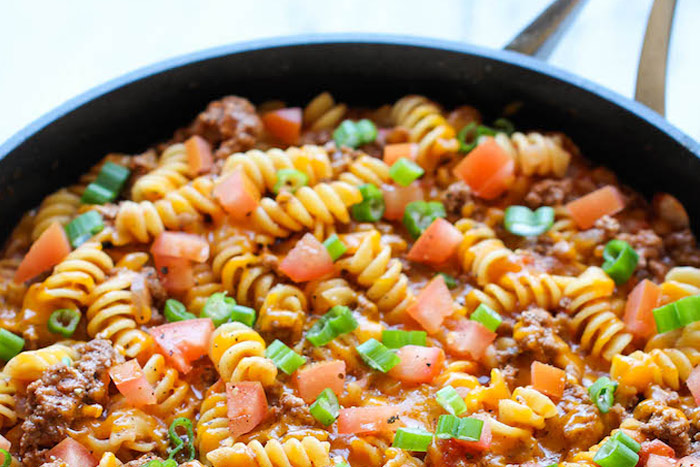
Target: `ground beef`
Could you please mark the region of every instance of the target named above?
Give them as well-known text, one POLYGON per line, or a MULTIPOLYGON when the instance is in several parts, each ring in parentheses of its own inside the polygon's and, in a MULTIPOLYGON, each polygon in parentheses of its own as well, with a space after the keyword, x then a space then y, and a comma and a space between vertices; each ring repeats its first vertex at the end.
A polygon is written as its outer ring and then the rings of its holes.
POLYGON ((594 227, 603 231, 606 237, 611 238, 618 234, 620 230, 620 224, 618 220, 613 217, 609 215, 605 215, 595 221, 594 227))
POLYGON ((663 238, 663 243, 671 258, 680 265, 689 266, 700 267, 700 252, 696 248, 696 240, 692 232, 688 229, 683 229, 669 234, 663 238))
POLYGON ((556 179, 546 179, 534 184, 528 193, 525 197, 525 201, 528 206, 533 209, 543 206, 554 206, 564 204, 564 202, 570 200, 572 191, 572 184, 571 179, 567 178, 562 180, 556 179))
POLYGON ((462 207, 471 200, 471 191, 468 185, 462 181, 458 181, 449 185, 449 187, 444 192, 442 201, 448 213, 455 215, 461 215, 462 207))
POLYGON ((306 131, 301 135, 300 142, 301 145, 306 145, 306 144, 322 146, 332 140, 332 135, 331 130, 327 129, 323 129, 321 130, 314 130, 306 131))
POLYGON ((279 405, 278 407, 280 414, 284 415, 285 419, 291 421, 293 425, 309 425, 313 426, 317 423, 309 411, 308 404, 305 403, 303 399, 285 391, 279 398, 279 405))
POLYGON ((558 411, 562 416, 552 419, 551 424, 557 425, 573 452, 584 450, 601 440, 605 428, 597 407, 591 400, 587 390, 575 381, 573 377, 569 376, 564 392, 557 405, 558 411))
POLYGON ((531 353, 534 359, 540 361, 547 363, 553 362, 558 354, 562 351, 562 345, 567 345, 556 336, 556 331, 554 327, 554 319, 548 312, 540 308, 533 308, 523 312, 513 336, 521 351, 531 353))
POLYGON ((235 96, 228 96, 219 100, 211 102, 203 112, 199 114, 190 127, 181 131, 176 134, 175 140, 181 140, 192 135, 198 135, 206 139, 215 146, 219 146, 215 154, 216 158, 223 158, 233 153, 247 150, 253 147, 263 130, 263 124, 256 112, 255 107, 246 99, 235 96))
POLYGON ((158 309, 162 309, 165 303, 168 298, 168 294, 158 277, 157 271, 153 267, 147 266, 142 268, 140 273, 144 276, 148 290, 149 290, 154 307, 158 309))
POLYGON ((663 256, 664 250, 663 240, 652 230, 648 229, 642 229, 634 233, 622 233, 617 236, 618 239, 625 241, 633 247, 639 256, 638 269, 645 269, 650 260, 657 260, 663 256))
MULTIPOLYGON (((683 456, 688 453, 690 446, 690 438, 689 433, 690 427, 690 423, 681 410, 669 406, 660 402, 658 402, 648 407, 644 407, 649 409, 640 431, 651 438, 659 439, 666 443, 674 449, 677 455, 683 456)), ((637 409, 634 414, 637 415, 637 409)))
POLYGON ((85 410, 92 404, 103 405, 107 403, 109 378, 107 371, 110 367, 124 360, 114 350, 109 340, 96 339, 76 347, 81 356, 73 365, 67 366, 63 363, 57 364, 45 372, 40 379, 30 384, 27 389, 26 399, 22 404, 27 407, 28 413, 21 427, 23 434, 20 440, 19 451, 24 466, 36 466, 45 461, 46 451, 65 438, 66 429, 74 420, 93 416, 94 411, 85 410))
POLYGON ((133 157, 129 159, 129 167, 132 172, 132 179, 135 180, 158 167, 158 157, 155 150, 151 149, 141 154, 133 157))

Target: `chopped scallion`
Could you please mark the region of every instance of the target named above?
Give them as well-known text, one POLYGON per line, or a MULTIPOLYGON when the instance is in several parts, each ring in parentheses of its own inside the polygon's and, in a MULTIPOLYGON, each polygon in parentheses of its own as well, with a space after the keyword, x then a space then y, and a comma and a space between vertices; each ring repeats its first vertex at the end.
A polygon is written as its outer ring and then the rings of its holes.
POLYGON ((282 342, 279 340, 274 340, 267 348, 265 352, 265 356, 273 361, 277 367, 285 373, 290 375, 306 362, 306 358, 298 354, 282 342))
POLYGON ((457 392, 454 387, 449 385, 439 390, 436 394, 436 399, 441 406, 448 412, 453 415, 458 416, 467 411, 467 407, 464 400, 457 392))
POLYGON ((397 349, 407 345, 411 345, 426 346, 427 333, 423 331, 386 330, 382 330, 382 342, 388 349, 397 349))
POLYGON ((74 219, 66 225, 65 229, 72 247, 76 248, 104 229, 103 219, 99 213, 95 211, 88 211, 74 219))
POLYGON ((420 428, 399 428, 395 434, 392 446, 393 447, 409 451, 420 452, 426 452, 431 443, 433 438, 433 434, 420 428))
POLYGON ((470 319, 478 322, 485 326, 488 329, 493 332, 501 325, 502 319, 500 315, 488 306, 484 304, 480 304, 472 314, 471 313, 470 319))
POLYGON ((372 368, 385 373, 387 372, 400 363, 400 357, 394 353, 385 346, 372 337, 371 339, 356 347, 357 350, 364 362, 372 368))

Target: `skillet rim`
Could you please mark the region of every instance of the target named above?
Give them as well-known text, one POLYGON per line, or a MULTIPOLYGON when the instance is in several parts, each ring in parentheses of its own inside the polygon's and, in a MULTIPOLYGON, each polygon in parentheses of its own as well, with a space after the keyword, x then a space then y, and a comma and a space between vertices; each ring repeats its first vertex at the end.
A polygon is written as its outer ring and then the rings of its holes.
POLYGON ((282 49, 290 46, 347 44, 390 45, 442 50, 470 55, 515 66, 569 84, 603 99, 645 121, 679 144, 696 157, 700 158, 700 144, 657 113, 647 107, 601 85, 537 59, 514 52, 461 43, 456 41, 415 36, 373 33, 333 33, 329 34, 304 34, 251 40, 209 48, 169 58, 137 69, 109 80, 75 96, 39 117, 15 133, 0 145, 0 161, 42 130, 74 111, 105 94, 148 77, 180 67, 210 59, 247 52, 269 49, 282 49))

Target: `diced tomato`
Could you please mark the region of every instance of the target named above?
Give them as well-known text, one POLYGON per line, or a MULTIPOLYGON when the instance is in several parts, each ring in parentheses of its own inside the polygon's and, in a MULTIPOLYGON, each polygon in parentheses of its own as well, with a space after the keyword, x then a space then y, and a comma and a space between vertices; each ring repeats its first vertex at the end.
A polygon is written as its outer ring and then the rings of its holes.
POLYGON ((307 403, 312 403, 321 392, 327 388, 329 388, 338 396, 343 393, 346 373, 346 366, 345 361, 339 360, 333 360, 315 363, 304 367, 296 371, 294 377, 300 397, 307 403))
POLYGON ((492 440, 492 434, 489 418, 481 415, 481 414, 477 414, 470 417, 480 419, 484 421, 479 441, 468 441, 456 439, 453 440, 471 452, 477 454, 487 450, 491 446, 492 440))
POLYGON ((297 144, 300 136, 302 121, 302 109, 298 107, 292 108, 284 108, 264 113, 261 118, 268 132, 282 142, 289 145, 293 145, 297 144))
POLYGON ((154 404, 157 402, 153 388, 146 378, 141 367, 135 358, 124 363, 111 367, 109 373, 118 390, 126 399, 131 404, 135 406, 140 406, 154 404))
POLYGON ((54 457, 63 461, 69 467, 94 467, 98 465, 98 461, 93 456, 85 446, 69 437, 67 437, 47 452, 47 458, 54 457))
POLYGON ((155 340, 165 357, 181 372, 188 373, 192 368, 192 362, 207 354, 211 335, 214 330, 214 324, 210 318, 201 318, 175 322, 151 328, 148 331, 155 340))
POLYGON ((295 282, 303 282, 320 278, 326 276, 334 271, 333 261, 325 246, 316 239, 311 233, 307 233, 301 238, 280 263, 279 269, 286 274, 295 282))
POLYGON ((484 199, 494 199, 501 195, 508 187, 513 179, 515 163, 512 157, 492 138, 489 138, 474 149, 454 168, 454 174, 470 186, 473 193, 484 199))
POLYGON ((0 436, 0 449, 4 449, 8 451, 9 451, 11 447, 11 443, 8 439, 1 435, 0 436))
POLYGON ((64 229, 57 221, 48 227, 32 245, 20 264, 15 273, 14 282, 20 283, 33 278, 42 273, 49 270, 65 258, 71 251, 71 247, 64 229))
POLYGON ((470 357, 476 360, 481 359, 488 347, 493 343, 497 336, 497 333, 491 331, 479 322, 472 320, 461 320, 456 330, 448 334, 447 345, 449 352, 457 356, 464 357, 470 357))
POLYGON ((213 164, 213 160, 211 147, 208 141, 197 135, 194 135, 184 142, 185 146, 190 173, 193 176, 211 171, 213 164))
POLYGON ((655 464, 659 467, 664 467, 663 461, 664 459, 675 458, 675 450, 660 440, 656 439, 651 441, 645 441, 641 443, 641 448, 639 452, 639 461, 636 465, 642 467, 650 463, 655 464), (662 459, 656 459, 652 461, 651 455, 652 456, 662 457, 662 459))
POLYGON ((456 251, 458 246, 462 239, 462 234, 449 222, 442 218, 436 218, 414 244, 408 253, 407 258, 412 261, 436 264, 442 263, 449 259, 456 251))
POLYGON ((341 409, 338 419, 338 434, 354 434, 389 431, 394 431, 402 425, 399 418, 399 414, 401 410, 400 406, 396 405, 387 405, 383 406, 375 406, 355 407, 345 408, 341 409))
POLYGON ((569 202, 566 207, 572 218, 580 229, 587 229, 593 226, 596 220, 606 215, 613 215, 622 210, 625 206, 624 199, 618 189, 611 185, 607 185, 573 201, 569 202))
POLYGON ((162 284, 168 292, 176 294, 185 292, 190 289, 195 285, 193 267, 191 261, 184 259, 166 256, 154 256, 154 262, 162 284))
POLYGON ((390 220, 402 220, 406 206, 410 203, 416 201, 422 201, 424 198, 423 190, 418 182, 415 182, 406 187, 391 185, 383 185, 382 188, 386 210, 385 208, 384 218, 390 220))
POLYGON ((700 458, 693 456, 686 456, 682 458, 676 463, 677 467, 700 467, 700 458))
POLYGON ((214 188, 213 195, 226 212, 235 220, 245 220, 250 213, 257 208, 261 196, 259 190, 240 166, 221 179, 214 188))
POLYGON ((210 250, 208 242, 198 235, 181 232, 175 232, 163 231, 155 240, 150 250, 154 256, 165 256, 185 259, 200 263, 204 262, 208 259, 210 250))
POLYGON ((626 326, 629 331, 636 336, 643 338, 648 337, 655 333, 656 329, 655 319, 652 312, 657 306, 661 293, 661 288, 649 280, 644 278, 629 294, 625 309, 624 320, 626 326))
POLYGON ((396 144, 389 144, 384 147, 383 156, 383 160, 387 165, 391 166, 401 158, 405 158, 414 161, 416 160, 418 152, 418 145, 415 143, 400 143, 396 144))
POLYGON ((686 382, 689 389, 695 400, 696 404, 700 405, 700 365, 693 369, 688 378, 686 382))
POLYGON ((227 401, 227 413, 229 420, 229 426, 232 436, 237 437, 251 431, 265 418, 268 410, 268 404, 262 384, 257 381, 244 381, 246 382, 230 383, 226 383, 227 401))
MULTIPOLYGON (((676 467, 677 463, 675 458, 668 457, 655 454, 650 454, 647 459, 645 463, 641 464, 641 455, 640 458, 640 462, 638 462, 637 466, 656 467, 676 467)), ((696 459, 692 465, 700 465, 700 462, 696 459)))
POLYGON ((534 388, 543 393, 551 397, 560 398, 563 394, 566 382, 566 374, 564 370, 555 367, 538 361, 534 361, 531 366, 531 383, 534 388))
POLYGON ((445 283, 443 275, 436 275, 419 294, 416 301, 412 306, 408 308, 407 313, 423 327, 427 331, 432 334, 439 330, 444 319, 453 313, 453 299, 445 283))
POLYGON ((412 345, 406 345, 397 350, 397 354, 402 361, 388 372, 390 376, 403 382, 416 384, 425 383, 429 383, 442 371, 445 358, 444 351, 437 347, 427 347, 412 345))

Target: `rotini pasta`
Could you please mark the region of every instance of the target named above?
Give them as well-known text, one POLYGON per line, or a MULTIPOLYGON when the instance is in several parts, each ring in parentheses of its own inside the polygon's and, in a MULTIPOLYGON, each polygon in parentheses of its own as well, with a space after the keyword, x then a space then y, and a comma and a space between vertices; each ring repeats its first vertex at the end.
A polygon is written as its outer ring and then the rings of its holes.
POLYGON ((266 386, 273 384, 277 375, 277 369, 272 361, 264 357, 265 342, 258 333, 241 323, 226 323, 219 327, 212 336, 209 351, 209 355, 224 381, 236 382, 243 381, 259 381, 266 386))
POLYGON ((310 131, 315 131, 335 128, 341 121, 347 111, 347 106, 344 104, 337 104, 332 96, 329 92, 323 92, 312 99, 306 106, 303 113, 303 123, 310 131))
POLYGON ((132 188, 132 199, 137 202, 146 201, 154 201, 162 198, 168 193, 186 184, 189 180, 189 176, 190 170, 187 161, 187 156, 184 144, 174 144, 166 149, 161 155, 159 159, 157 168, 138 179, 134 184, 132 188))

